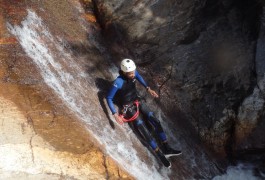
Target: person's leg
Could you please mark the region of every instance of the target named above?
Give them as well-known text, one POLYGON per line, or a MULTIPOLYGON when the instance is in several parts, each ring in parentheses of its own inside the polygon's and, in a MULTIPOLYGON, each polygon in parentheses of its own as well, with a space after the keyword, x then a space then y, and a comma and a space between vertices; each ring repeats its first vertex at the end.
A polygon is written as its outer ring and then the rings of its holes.
POLYGON ((163 151, 167 158, 168 157, 176 155, 180 155, 181 153, 181 151, 175 150, 169 146, 166 135, 159 120, 155 117, 154 113, 143 103, 141 101, 140 106, 140 108, 141 112, 145 115, 150 123, 154 128, 163 146, 161 147, 163 151))
MULTIPOLYGON (((155 140, 152 136, 150 132, 148 130, 144 122, 140 117, 139 115, 135 120, 130 123, 133 123, 134 128, 136 128, 140 133, 148 144, 150 145, 153 150, 155 150, 159 147, 158 146, 155 140)), ((129 108, 126 113, 126 116, 129 118, 135 115, 136 114, 136 110, 133 108, 129 108)))
POLYGON ((140 110, 142 114, 144 114, 147 119, 153 127, 161 142, 167 142, 167 138, 165 133, 163 129, 159 120, 155 117, 153 112, 147 107, 145 103, 141 102, 140 105, 140 110))
POLYGON ((150 133, 146 127, 144 123, 141 119, 137 118, 134 122, 134 123, 138 130, 144 138, 149 144, 156 154, 159 159, 160 159, 164 166, 169 168, 171 167, 171 163, 166 159, 166 157, 159 148, 155 140, 150 133))
MULTIPOLYGON (((156 154, 161 161, 164 165, 164 166, 169 168, 171 167, 171 163, 167 160, 165 156, 161 151, 158 146, 157 143, 154 138, 153 138, 151 134, 146 127, 144 121, 139 117, 135 119, 137 120, 132 121, 134 127, 135 129, 136 127, 140 134, 143 138, 149 145, 156 154)), ((135 111, 133 110, 129 110, 127 114, 130 116, 133 116, 135 113, 135 111)))
POLYGON ((158 146, 155 140, 150 133, 146 127, 143 121, 142 120, 137 118, 134 122, 134 125, 138 130, 145 140, 149 144, 151 148, 155 151, 158 149, 158 146))

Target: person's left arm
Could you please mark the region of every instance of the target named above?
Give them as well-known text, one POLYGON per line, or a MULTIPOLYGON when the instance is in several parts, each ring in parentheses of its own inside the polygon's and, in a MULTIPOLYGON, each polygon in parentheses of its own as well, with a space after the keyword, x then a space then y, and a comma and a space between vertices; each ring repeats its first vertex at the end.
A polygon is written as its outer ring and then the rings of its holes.
POLYGON ((135 77, 140 83, 141 84, 145 87, 148 92, 154 97, 158 97, 158 94, 149 87, 143 78, 136 69, 135 73, 135 77))

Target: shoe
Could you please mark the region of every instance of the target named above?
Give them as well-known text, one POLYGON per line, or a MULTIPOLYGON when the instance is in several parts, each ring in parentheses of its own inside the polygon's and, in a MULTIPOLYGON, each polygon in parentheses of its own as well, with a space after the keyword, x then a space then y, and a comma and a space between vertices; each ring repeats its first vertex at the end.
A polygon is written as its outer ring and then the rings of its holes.
POLYGON ((161 151, 162 150, 158 150, 157 152, 156 150, 156 153, 158 157, 165 167, 169 168, 170 169, 171 168, 171 164, 165 156, 161 151))
POLYGON ((182 154, 182 152, 177 150, 171 149, 171 150, 166 152, 165 155, 166 159, 167 158, 174 156, 177 156, 182 154))
POLYGON ((178 150, 175 150, 172 148, 166 143, 165 142, 163 152, 166 158, 172 157, 173 156, 177 156, 182 154, 182 152, 178 150))

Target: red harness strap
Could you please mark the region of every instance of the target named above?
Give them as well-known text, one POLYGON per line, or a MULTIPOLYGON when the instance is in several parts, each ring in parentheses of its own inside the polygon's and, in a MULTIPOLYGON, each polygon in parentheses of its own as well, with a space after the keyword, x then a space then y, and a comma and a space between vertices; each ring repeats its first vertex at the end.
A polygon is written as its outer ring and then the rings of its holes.
POLYGON ((123 122, 127 122, 134 121, 139 115, 139 102, 137 99, 136 102, 135 100, 133 104, 136 105, 137 109, 136 113, 130 118, 128 119, 124 118, 124 114, 126 113, 118 115, 122 118, 123 122))

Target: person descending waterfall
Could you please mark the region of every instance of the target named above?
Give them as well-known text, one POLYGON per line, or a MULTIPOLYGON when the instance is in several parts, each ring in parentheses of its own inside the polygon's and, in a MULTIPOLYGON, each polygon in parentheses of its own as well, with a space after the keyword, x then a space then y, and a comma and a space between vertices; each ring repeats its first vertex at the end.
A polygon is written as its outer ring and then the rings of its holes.
POLYGON ((180 155, 182 151, 175 150, 169 146, 166 135, 159 121, 139 97, 137 93, 136 84, 136 80, 140 82, 146 89, 153 97, 157 98, 158 94, 147 85, 143 78, 136 69, 136 66, 133 60, 129 59, 122 59, 120 67, 119 76, 114 80, 113 84, 106 97, 108 105, 116 121, 121 124, 127 121, 132 127, 136 128, 139 133, 148 144, 154 151, 157 156, 165 166, 170 168, 171 164, 167 159, 168 157, 173 156, 180 155), (160 149, 156 141, 151 134, 151 133, 147 128, 145 122, 138 116, 140 111, 146 118, 153 128, 154 128, 159 140, 160 140, 161 147, 160 149), (121 116, 116 110, 113 103, 114 97, 119 94, 120 103, 123 107, 121 116))

